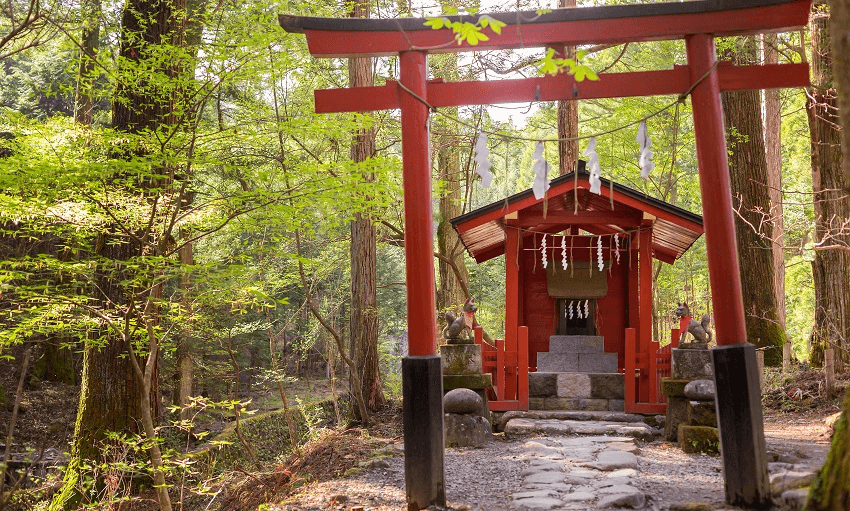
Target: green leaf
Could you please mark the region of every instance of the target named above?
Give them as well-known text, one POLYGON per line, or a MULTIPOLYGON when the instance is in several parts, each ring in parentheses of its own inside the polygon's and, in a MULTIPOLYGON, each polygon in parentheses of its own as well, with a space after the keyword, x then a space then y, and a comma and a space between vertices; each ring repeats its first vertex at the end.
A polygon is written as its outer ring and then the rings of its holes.
POLYGON ((427 18, 427 21, 423 24, 426 26, 430 26, 434 30, 438 30, 443 28, 445 24, 444 23, 444 19, 440 17, 436 18, 427 18))
POLYGON ((574 71, 574 77, 577 82, 582 82, 585 78, 585 73, 586 67, 584 66, 578 66, 574 71))
POLYGON ((449 15, 455 15, 457 14, 459 9, 457 7, 449 6, 443 6, 444 14, 449 15))
POLYGON ((545 8, 541 8, 536 10, 536 13, 538 16, 550 13, 552 12, 552 9, 545 8))
POLYGON ((585 69, 586 78, 591 81, 597 81, 600 79, 599 78, 598 74, 589 67, 584 65, 585 69))
POLYGON ((576 59, 578 60, 582 60, 587 54, 588 53, 587 50, 578 50, 576 54, 576 59))

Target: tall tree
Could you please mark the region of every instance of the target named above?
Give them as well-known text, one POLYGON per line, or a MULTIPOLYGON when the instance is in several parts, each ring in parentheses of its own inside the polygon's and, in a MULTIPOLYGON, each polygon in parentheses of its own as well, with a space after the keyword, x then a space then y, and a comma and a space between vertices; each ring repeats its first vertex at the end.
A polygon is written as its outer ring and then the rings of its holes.
POLYGON ((838 106, 833 69, 833 56, 830 48, 829 15, 825 4, 821 2, 814 6, 810 27, 812 49, 811 53, 812 87, 807 96, 807 107, 811 139, 813 202, 815 217, 815 256, 812 264, 815 293, 815 313, 810 361, 819 367, 823 362, 823 350, 829 347, 836 348, 838 365, 846 365, 850 360, 850 290, 846 284, 847 275, 850 275, 850 231, 847 221, 850 216, 850 177, 842 166, 838 106))
MULTIPOLYGON (((377 285, 377 235, 371 214, 358 212, 351 222, 351 303, 350 329, 351 347, 356 366, 361 373, 359 380, 361 387, 360 391, 370 410, 374 411, 386 402, 381 383, 378 349, 377 285)), ((375 132, 373 127, 362 129, 357 133, 351 146, 351 158, 355 163, 363 164, 375 155, 375 132)), ((351 58, 348 65, 350 87, 363 87, 373 85, 372 58, 351 58)), ((370 17, 370 2, 355 0, 349 17, 366 18, 370 17)), ((363 179, 369 183, 375 180, 374 173, 364 170, 363 179)), ((355 407, 355 415, 361 415, 359 408, 355 407)), ((369 418, 359 417, 365 421, 369 418)))
MULTIPOLYGON (((770 216, 773 228, 773 250, 772 257, 774 273, 774 291, 776 296, 778 321, 784 331, 786 328, 784 234, 782 188, 781 122, 780 90, 774 89, 763 90, 764 98, 764 140, 766 152, 767 182, 770 200, 770 216)), ((762 39, 764 64, 778 64, 777 34, 763 34, 762 39)), ((791 340, 787 337, 782 349, 783 370, 789 370, 791 350, 791 340)))
MULTIPOLYGON (((827 459, 810 488, 809 500, 806 508, 813 511, 824 511, 850 508, 850 421, 848 417, 850 410, 850 393, 845 394, 843 409, 843 415, 836 425, 831 447, 827 459)), ((843 154, 850 154, 850 40, 846 36, 850 31, 850 5, 844 0, 830 0, 831 50, 835 58, 833 62, 833 75, 836 87, 838 104, 841 108, 838 115, 838 120, 842 129, 840 136, 840 143, 843 154)), ((842 163, 843 185, 845 196, 850 192, 850 158, 845 158, 842 163)), ((850 241, 846 236, 832 240, 834 246, 830 251, 843 252, 850 251, 850 241)), ((847 222, 850 217, 845 209, 845 215, 840 219, 847 222)))
MULTIPOLYGON (((442 109, 447 115, 434 120, 434 136, 436 155, 437 178, 441 182, 439 200, 439 222, 437 230, 438 253, 444 257, 438 257, 439 286, 437 290, 437 310, 455 309, 467 299, 464 287, 468 280, 468 273, 464 259, 464 248, 450 221, 463 213, 463 191, 466 187, 466 175, 461 165, 459 125, 451 119, 457 118, 459 112, 457 107, 450 107, 442 109)), ((457 53, 429 56, 429 62, 433 76, 448 81, 455 81, 459 79, 457 53)), ((456 7, 457 2, 443 2, 443 7, 456 7)))
POLYGON ((83 464, 88 460, 104 461, 102 447, 109 432, 136 433, 140 424, 149 443, 148 448, 160 509, 170 511, 171 503, 165 483, 162 456, 155 438, 154 422, 159 401, 156 390, 158 357, 158 302, 162 296, 162 284, 153 268, 145 268, 144 257, 160 257, 170 250, 173 238, 171 231, 157 232, 163 208, 183 203, 185 196, 174 197, 175 169, 168 160, 164 146, 187 112, 180 96, 186 92, 186 78, 192 76, 195 61, 182 52, 186 41, 187 4, 181 0, 132 0, 124 6, 121 23, 118 78, 113 98, 112 124, 114 129, 128 135, 116 147, 114 156, 127 161, 126 167, 111 178, 109 185, 130 182, 130 192, 149 214, 147 224, 120 215, 98 235, 94 251, 101 259, 93 281, 98 306, 94 311, 109 327, 102 337, 103 342, 87 342, 84 358, 83 379, 71 458, 62 493, 51 503, 55 509, 63 507, 77 492, 83 464), (146 346, 138 343, 142 339, 147 341, 146 346))
MULTIPOLYGON (((770 197, 768 191, 768 176, 762 124, 760 91, 723 92, 722 101, 728 146, 730 153, 729 161, 731 186, 738 210, 735 224, 746 320, 747 341, 761 347, 777 347, 766 351, 765 363, 769 365, 780 365, 782 357, 781 347, 786 343, 785 334, 778 321, 778 309, 774 288, 772 225, 764 220, 770 209, 770 197)), ((759 49, 755 37, 744 37, 728 41, 723 52, 725 58, 742 65, 756 63, 760 60, 759 49)))
MULTIPOLYGON (((574 164, 578 157, 578 147, 577 140, 564 140, 566 139, 578 137, 578 105, 577 101, 568 101, 562 100, 558 102, 558 125, 559 151, 559 174, 562 175, 572 172, 574 164)), ((563 58, 568 59, 575 59, 577 49, 573 46, 563 46, 563 58)), ((576 0, 559 0, 559 7, 563 8, 576 7, 576 0)))

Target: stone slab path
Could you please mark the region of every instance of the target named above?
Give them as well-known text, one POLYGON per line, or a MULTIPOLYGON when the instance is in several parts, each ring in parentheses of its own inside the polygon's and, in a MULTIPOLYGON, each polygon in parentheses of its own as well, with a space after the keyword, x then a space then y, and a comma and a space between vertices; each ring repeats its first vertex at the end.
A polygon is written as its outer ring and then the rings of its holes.
MULTIPOLYGON (((536 413, 514 413, 503 424, 506 432, 479 448, 454 448, 445 450, 445 481, 447 498, 452 511, 525 511, 560 509, 598 511, 618 508, 662 511, 705 510, 732 510, 724 504, 722 462, 719 457, 687 454, 674 445, 659 439, 660 431, 621 414, 615 421, 593 420, 580 421, 574 416, 555 419, 536 413)), ((363 471, 352 477, 333 480, 313 487, 288 503, 270 507, 273 511, 395 511, 405 508, 403 444, 395 443, 390 446, 391 457, 364 464, 363 471)), ((778 509, 798 511, 804 493, 794 489, 812 479, 812 469, 823 460, 799 460, 769 464, 778 509)))

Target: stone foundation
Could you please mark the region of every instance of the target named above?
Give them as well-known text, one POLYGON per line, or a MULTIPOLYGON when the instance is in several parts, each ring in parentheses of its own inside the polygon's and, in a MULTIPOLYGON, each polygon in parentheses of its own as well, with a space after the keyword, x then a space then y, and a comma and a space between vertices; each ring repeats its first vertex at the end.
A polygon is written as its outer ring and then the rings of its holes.
POLYGON ((617 373, 557 373, 535 372, 529 374, 529 409, 534 410, 568 410, 591 411, 624 411, 624 375, 617 373))

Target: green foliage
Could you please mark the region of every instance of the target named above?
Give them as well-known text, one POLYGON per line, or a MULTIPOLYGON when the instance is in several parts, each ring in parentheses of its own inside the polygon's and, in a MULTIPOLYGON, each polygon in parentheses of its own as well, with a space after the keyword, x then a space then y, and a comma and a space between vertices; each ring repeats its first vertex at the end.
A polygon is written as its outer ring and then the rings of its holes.
POLYGON ((575 59, 555 58, 555 50, 551 48, 547 50, 543 59, 537 62, 538 70, 538 74, 543 75, 547 74, 553 76, 563 72, 573 76, 577 82, 581 82, 587 79, 591 81, 595 81, 599 80, 599 76, 588 66, 580 62, 587 56, 587 50, 582 50, 578 51, 575 59))
MULTIPOLYGON (((495 35, 501 35, 501 30, 507 24, 488 15, 480 15, 474 23, 469 21, 464 21, 462 17, 457 21, 453 21, 447 16, 428 18, 425 24, 435 30, 446 28, 453 31, 458 44, 466 43, 472 46, 477 46, 480 41, 489 41, 489 37, 484 33, 484 29, 489 28, 495 35)), ((457 13, 457 9, 448 8, 444 8, 447 15, 453 15, 457 13)))

